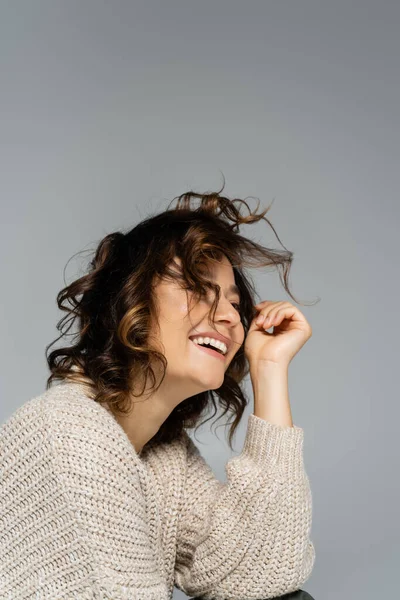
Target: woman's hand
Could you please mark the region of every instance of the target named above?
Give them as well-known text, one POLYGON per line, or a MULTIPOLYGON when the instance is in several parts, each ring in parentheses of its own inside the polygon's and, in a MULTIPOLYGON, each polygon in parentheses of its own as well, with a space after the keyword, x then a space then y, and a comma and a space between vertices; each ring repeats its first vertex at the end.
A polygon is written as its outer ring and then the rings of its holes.
POLYGON ((249 362, 252 371, 265 363, 273 363, 287 367, 293 358, 312 335, 312 328, 298 308, 286 301, 279 301, 275 302, 265 300, 254 306, 258 312, 251 323, 244 345, 245 354, 249 362), (273 333, 265 331, 273 325, 273 333))

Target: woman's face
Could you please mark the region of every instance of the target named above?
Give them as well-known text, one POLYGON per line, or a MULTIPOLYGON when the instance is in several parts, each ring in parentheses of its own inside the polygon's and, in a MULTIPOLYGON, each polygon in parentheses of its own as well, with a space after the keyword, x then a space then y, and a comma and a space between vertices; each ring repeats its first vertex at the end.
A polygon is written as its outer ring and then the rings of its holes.
MULTIPOLYGON (((167 359, 166 381, 173 386, 178 382, 185 398, 206 390, 219 388, 223 382, 225 372, 236 353, 244 341, 244 330, 238 310, 240 298, 238 292, 231 287, 235 285, 233 269, 225 255, 220 263, 211 263, 209 278, 220 286, 220 298, 215 314, 213 325, 209 325, 209 315, 212 303, 211 289, 208 298, 202 299, 196 304, 192 303, 190 315, 188 314, 192 293, 182 288, 178 282, 162 281, 154 288, 159 308, 158 316, 160 331, 157 335, 161 351, 167 359), (199 337, 210 331, 215 334, 217 332, 228 338, 228 352, 224 355, 202 348, 191 340, 195 337, 199 337)), ((182 261, 176 256, 174 261, 180 266, 182 261)))

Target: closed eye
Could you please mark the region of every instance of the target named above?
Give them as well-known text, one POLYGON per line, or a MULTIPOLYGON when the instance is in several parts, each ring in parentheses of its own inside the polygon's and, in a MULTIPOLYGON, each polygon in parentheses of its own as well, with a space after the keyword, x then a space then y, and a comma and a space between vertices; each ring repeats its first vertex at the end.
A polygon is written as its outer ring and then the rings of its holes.
MULTIPOLYGON (((241 307, 240 303, 237 303, 233 302, 232 305, 233 306, 235 307, 236 311, 240 313, 240 309, 241 307)), ((206 297, 208 296, 208 291, 207 291, 201 296, 206 297)), ((190 289, 189 287, 188 289, 190 289)))

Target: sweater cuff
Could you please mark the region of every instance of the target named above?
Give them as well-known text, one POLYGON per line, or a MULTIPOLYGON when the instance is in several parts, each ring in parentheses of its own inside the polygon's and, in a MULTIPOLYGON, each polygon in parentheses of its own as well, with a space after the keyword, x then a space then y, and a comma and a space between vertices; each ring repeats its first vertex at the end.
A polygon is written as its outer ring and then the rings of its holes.
POLYGON ((295 426, 283 426, 271 423, 253 414, 250 414, 243 449, 241 455, 244 458, 249 458, 259 467, 265 472, 269 473, 274 472, 290 479, 304 476, 303 449, 304 431, 301 427, 295 426))

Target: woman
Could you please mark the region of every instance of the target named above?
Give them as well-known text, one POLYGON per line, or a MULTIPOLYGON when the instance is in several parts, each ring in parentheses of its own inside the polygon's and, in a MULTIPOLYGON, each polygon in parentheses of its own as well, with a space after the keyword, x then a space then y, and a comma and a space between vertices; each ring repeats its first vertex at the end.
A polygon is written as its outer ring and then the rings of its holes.
POLYGON ((246 266, 275 266, 283 270, 283 285, 293 299, 286 282, 293 253, 268 249, 239 234, 239 226, 264 220, 268 209, 243 216, 237 206, 247 202, 220 196, 221 191, 208 194, 189 192, 177 198, 176 206, 141 222, 130 231, 110 233, 100 242, 87 273, 59 292, 57 306, 68 314, 57 324, 62 336, 77 323, 74 343, 45 353, 51 374, 45 392, 22 405, 1 428, 1 461, 3 472, 1 499, 0 597, 14 599, 74 598, 171 600, 174 586, 191 596, 235 600, 276 597, 297 590, 309 578, 316 553, 310 539, 312 496, 303 461, 303 429, 293 424, 288 395, 288 365, 311 335, 311 328, 299 309, 287 301, 255 301, 254 287, 244 270, 246 266), (240 384, 249 374, 253 391, 243 450, 226 463, 227 483, 219 482, 186 431, 201 424, 201 418, 215 401, 234 416, 229 435, 231 450, 233 436, 249 402, 240 384), (190 206, 194 199, 201 199, 199 208, 190 206))

